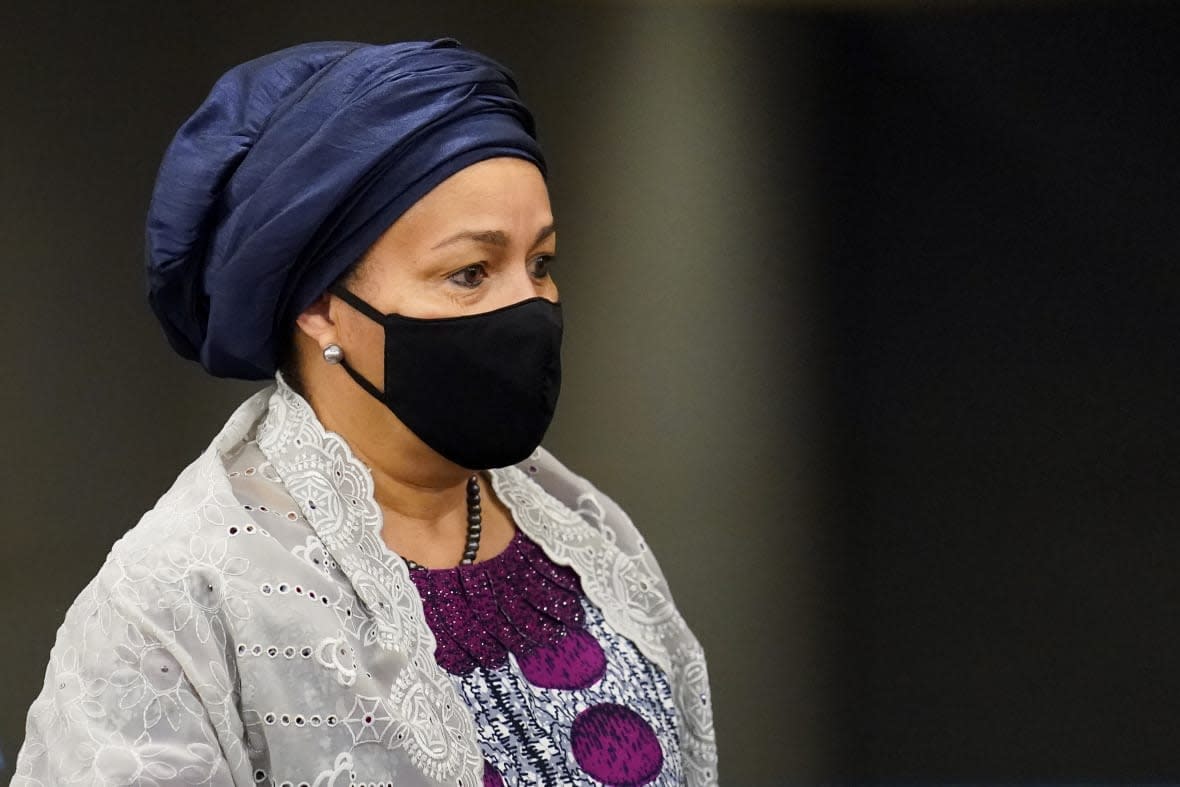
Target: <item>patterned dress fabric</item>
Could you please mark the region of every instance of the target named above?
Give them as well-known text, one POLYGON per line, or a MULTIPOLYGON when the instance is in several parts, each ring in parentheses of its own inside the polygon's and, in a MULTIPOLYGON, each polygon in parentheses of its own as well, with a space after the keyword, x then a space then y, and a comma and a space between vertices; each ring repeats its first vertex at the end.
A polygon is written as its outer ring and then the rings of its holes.
POLYGON ((666 678, 632 644, 612 632, 596 608, 584 598, 575 572, 552 563, 539 547, 518 532, 505 551, 485 562, 450 569, 411 571, 411 576, 422 596, 426 619, 438 641, 436 659, 452 678, 473 715, 485 759, 484 784, 538 784, 681 785, 674 701, 666 678))
POLYGON ((705 655, 676 609, 653 555, 628 518, 610 499, 540 449, 521 465, 488 471, 492 489, 510 511, 519 532, 509 549, 467 576, 414 579, 405 563, 385 547, 370 473, 339 436, 324 429, 309 406, 278 377, 275 385, 244 402, 214 441, 134 528, 115 544, 102 567, 68 611, 49 659, 44 687, 29 711, 25 741, 16 763, 13 785, 266 785, 318 787, 513 784, 715 784, 718 777, 705 655), (493 613, 479 586, 530 573, 493 613), (453 594, 469 585, 471 604, 460 614, 453 594), (469 624, 473 616, 487 622, 485 639, 469 624))

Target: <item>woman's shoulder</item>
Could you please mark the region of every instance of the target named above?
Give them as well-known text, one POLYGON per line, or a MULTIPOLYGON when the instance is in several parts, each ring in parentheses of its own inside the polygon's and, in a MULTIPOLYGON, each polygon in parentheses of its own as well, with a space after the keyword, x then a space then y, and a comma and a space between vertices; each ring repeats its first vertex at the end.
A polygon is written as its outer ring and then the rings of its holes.
MULTIPOLYGON (((246 445, 225 465, 216 453, 207 451, 182 472, 172 486, 112 548, 106 563, 115 563, 125 572, 133 566, 154 570, 174 566, 196 566, 233 577, 243 573, 247 564, 286 555, 311 533, 280 483, 266 476, 266 467, 246 445)), ((164 570, 159 575, 170 579, 171 572, 164 570)))
POLYGON ((169 489, 112 548, 97 574, 75 603, 70 615, 91 616, 95 610, 119 614, 127 620, 153 621, 178 635, 191 625, 202 640, 210 627, 239 630, 260 625, 277 614, 296 614, 281 597, 307 588, 318 608, 320 594, 340 595, 341 573, 248 432, 226 443, 224 433, 181 473, 169 489))

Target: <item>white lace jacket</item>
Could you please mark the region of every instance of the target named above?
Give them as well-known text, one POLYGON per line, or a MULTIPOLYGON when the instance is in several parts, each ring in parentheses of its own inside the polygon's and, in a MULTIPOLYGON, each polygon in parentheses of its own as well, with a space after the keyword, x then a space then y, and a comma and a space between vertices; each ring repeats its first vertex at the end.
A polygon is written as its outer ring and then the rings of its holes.
MULTIPOLYGON (((325 431, 306 402, 280 380, 241 405, 212 444, 134 528, 117 542, 99 573, 69 610, 52 652, 43 690, 31 708, 13 785, 117 784, 417 785, 481 785, 483 760, 470 713, 433 656, 435 642, 406 566, 383 545, 370 473, 339 436, 325 431)), ((684 771, 691 786, 717 783, 716 758, 706 666, 702 650, 677 611, 654 558, 626 515, 608 498, 541 449, 522 464, 490 472, 495 492, 511 510, 517 525, 555 561, 578 572, 585 592, 611 625, 665 672, 674 691, 684 771)))

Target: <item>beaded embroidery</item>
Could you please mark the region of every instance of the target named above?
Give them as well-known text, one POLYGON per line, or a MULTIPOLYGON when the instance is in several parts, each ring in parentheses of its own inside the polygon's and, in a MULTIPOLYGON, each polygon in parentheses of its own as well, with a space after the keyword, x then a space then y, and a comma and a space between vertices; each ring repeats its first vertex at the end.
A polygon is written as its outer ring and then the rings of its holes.
POLYGON ((680 785, 683 779, 673 696, 664 674, 633 645, 610 630, 599 611, 585 600, 576 572, 553 563, 536 544, 518 530, 505 550, 484 562, 445 569, 415 571, 410 574, 422 597, 426 619, 438 641, 436 660, 448 671, 475 718, 485 762, 484 784, 571 784, 584 782, 587 776, 608 785, 680 785))

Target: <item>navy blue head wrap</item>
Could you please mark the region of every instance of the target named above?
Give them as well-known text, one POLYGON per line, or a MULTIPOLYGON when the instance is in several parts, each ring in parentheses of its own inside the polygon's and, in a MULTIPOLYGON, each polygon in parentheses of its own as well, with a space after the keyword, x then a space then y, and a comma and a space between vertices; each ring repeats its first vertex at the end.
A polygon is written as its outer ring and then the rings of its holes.
POLYGON ((295 318, 356 262, 389 226, 415 202, 448 177, 477 161, 500 156, 519 157, 546 171, 530 113, 519 100, 511 73, 491 59, 446 40, 380 46, 334 42, 303 44, 236 66, 217 82, 205 102, 180 129, 166 152, 158 176, 146 224, 149 300, 174 349, 218 376, 261 380, 274 374, 280 346, 288 340, 295 318))

